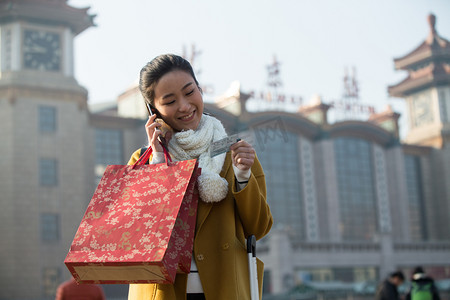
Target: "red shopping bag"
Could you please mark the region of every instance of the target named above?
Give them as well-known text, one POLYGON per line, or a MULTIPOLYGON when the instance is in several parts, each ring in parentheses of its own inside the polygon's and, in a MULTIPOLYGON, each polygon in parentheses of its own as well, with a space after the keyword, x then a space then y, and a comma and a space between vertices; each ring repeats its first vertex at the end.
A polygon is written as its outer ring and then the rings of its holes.
POLYGON ((196 160, 191 160, 169 163, 144 165, 151 152, 151 147, 134 166, 126 165, 111 165, 107 167, 86 211, 65 260, 66 265, 78 283, 173 283, 177 272, 189 273, 191 260, 198 198, 197 181, 200 171, 196 160))

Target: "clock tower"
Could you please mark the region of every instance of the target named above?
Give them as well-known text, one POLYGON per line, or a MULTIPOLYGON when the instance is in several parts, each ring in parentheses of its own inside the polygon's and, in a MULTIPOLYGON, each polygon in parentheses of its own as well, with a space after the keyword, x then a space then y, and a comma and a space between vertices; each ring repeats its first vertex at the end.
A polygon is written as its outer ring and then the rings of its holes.
POLYGON ((0 0, 0 196, 0 259, 2 263, 0 274, 0 299, 43 299, 53 298, 58 284, 69 277, 63 263, 64 259, 86 206, 91 186, 89 174, 94 173, 89 154, 93 152, 92 145, 86 142, 89 136, 89 113, 87 105, 87 90, 78 84, 74 76, 73 40, 76 36, 93 25, 93 16, 87 13, 88 8, 82 9, 69 6, 66 0, 0 0))
POLYGON ((16 85, 45 88, 56 88, 87 93, 77 83, 74 77, 73 56, 73 41, 76 35, 93 25, 93 16, 87 14, 88 8, 80 9, 67 5, 67 0, 22 0, 8 1, 0 0, 0 86, 16 85))
POLYGON ((407 107, 409 114, 409 132, 405 140, 405 143, 432 146, 440 148, 446 143, 450 142, 450 45, 449 41, 440 36, 435 28, 436 18, 433 14, 428 15, 428 21, 430 28, 430 32, 426 40, 410 53, 402 57, 394 59, 395 69, 408 71, 408 77, 399 83, 388 87, 388 91, 391 96, 404 98, 407 103, 407 107))

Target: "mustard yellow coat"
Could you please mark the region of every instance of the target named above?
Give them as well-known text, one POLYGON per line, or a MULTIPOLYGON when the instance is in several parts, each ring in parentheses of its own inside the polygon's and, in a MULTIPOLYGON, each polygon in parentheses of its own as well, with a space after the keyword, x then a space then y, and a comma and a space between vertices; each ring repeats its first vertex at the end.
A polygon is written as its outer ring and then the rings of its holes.
MULTIPOLYGON (((260 239, 269 232, 273 222, 272 216, 266 200, 266 189, 264 172, 257 158, 252 167, 252 174, 246 187, 240 191, 236 192, 234 172, 232 166, 230 151, 226 156, 222 171, 220 175, 227 180, 230 188, 226 198, 217 203, 206 203, 199 200, 193 253, 201 280, 206 300, 250 300, 248 261, 246 249, 246 237, 251 234, 255 235, 256 239, 260 239)), ((163 300, 186 300, 186 294, 187 274, 177 274, 174 284, 130 284, 128 300, 154 299, 163 300)), ((263 262, 257 261, 260 299, 262 295, 263 262)), ((133 164, 139 157, 141 150, 137 150, 132 156, 128 164, 133 164)))

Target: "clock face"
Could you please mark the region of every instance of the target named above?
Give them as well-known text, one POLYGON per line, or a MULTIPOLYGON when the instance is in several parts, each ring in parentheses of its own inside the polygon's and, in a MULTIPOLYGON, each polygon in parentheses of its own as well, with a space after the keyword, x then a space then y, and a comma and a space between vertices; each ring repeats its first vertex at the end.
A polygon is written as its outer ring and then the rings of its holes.
POLYGON ((415 126, 421 126, 427 124, 432 123, 433 119, 433 116, 431 108, 431 96, 430 98, 425 95, 420 95, 413 98, 414 118, 414 122, 415 126))
POLYGON ((61 66, 61 39, 59 33, 33 30, 25 30, 24 33, 23 62, 26 69, 46 71, 59 71, 61 66))

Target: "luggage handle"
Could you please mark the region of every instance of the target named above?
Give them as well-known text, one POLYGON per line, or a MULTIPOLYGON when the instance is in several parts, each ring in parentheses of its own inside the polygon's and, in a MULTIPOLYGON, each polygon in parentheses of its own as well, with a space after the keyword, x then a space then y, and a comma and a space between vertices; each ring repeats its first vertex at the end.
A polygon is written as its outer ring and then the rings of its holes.
POLYGON ((249 269, 249 276, 250 288, 251 300, 259 300, 259 291, 257 273, 256 247, 256 239, 254 235, 250 235, 247 239, 247 250, 249 269))
POLYGON ((256 257, 256 239, 254 235, 250 235, 247 239, 247 252, 248 254, 252 254, 252 257, 256 257))

